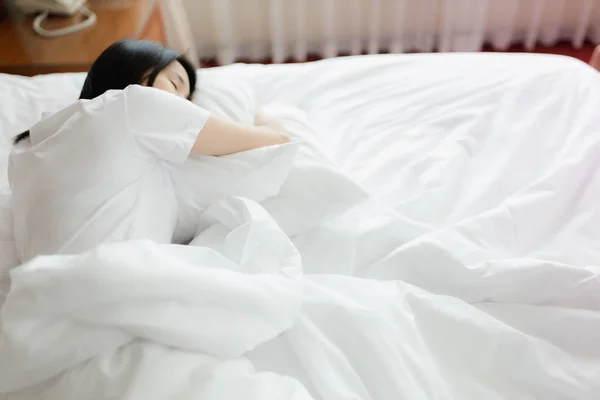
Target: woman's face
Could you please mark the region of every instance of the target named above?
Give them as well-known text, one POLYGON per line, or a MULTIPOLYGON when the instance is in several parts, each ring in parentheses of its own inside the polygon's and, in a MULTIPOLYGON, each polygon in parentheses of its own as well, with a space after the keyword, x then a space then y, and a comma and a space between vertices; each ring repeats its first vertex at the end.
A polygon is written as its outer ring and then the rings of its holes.
MULTIPOLYGON (((178 61, 174 61, 159 72, 153 84, 153 87, 162 90, 166 91, 180 97, 188 99, 190 92, 190 85, 187 73, 183 66, 178 61)), ((143 86, 147 86, 147 78, 142 83, 143 86)))

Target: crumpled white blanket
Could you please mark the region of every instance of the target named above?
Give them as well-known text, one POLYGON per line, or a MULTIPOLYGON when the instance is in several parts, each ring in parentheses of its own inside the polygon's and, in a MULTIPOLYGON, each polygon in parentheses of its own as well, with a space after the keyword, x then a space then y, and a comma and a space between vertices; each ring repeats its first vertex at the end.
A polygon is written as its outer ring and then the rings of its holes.
MULTIPOLYGON (((587 280, 590 289, 599 290, 596 271, 570 271, 566 266, 523 261, 519 267, 531 270, 520 279, 507 279, 517 265, 501 261, 488 267, 488 276, 470 280, 474 293, 495 283, 504 283, 505 291, 465 300, 432 293, 405 282, 376 280, 329 274, 302 276, 300 256, 296 248, 258 203, 232 198, 206 210, 228 232, 218 244, 213 235, 205 244, 200 237, 193 246, 159 245, 147 241, 104 245, 82 256, 41 257, 14 271, 12 290, 3 309, 3 335, 0 344, 0 389, 7 399, 240 399, 382 399, 407 398, 592 399, 600 390, 600 353, 593 348, 600 323, 599 306, 583 302, 590 294, 570 289, 587 280), (522 289, 542 276, 558 277, 548 289, 536 295, 522 289), (562 334, 572 335, 576 332, 581 343, 570 343, 562 334), (556 331, 553 320, 564 320, 564 331, 556 331), (552 334, 543 337, 544 324, 554 327, 552 334)), ((444 279, 465 282, 464 276, 452 279, 441 272, 454 269, 452 259, 439 252, 431 256, 444 279)))
POLYGON ((42 257, 13 272, 11 292, 2 311, 3 333, 0 343, 0 389, 2 393, 13 392, 10 398, 29 399, 172 398, 185 395, 220 399, 225 393, 242 394, 247 398, 261 398, 264 390, 284 398, 302 398, 306 395, 301 386, 287 378, 277 378, 268 374, 253 376, 251 365, 239 356, 290 328, 298 317, 302 301, 301 263, 299 253, 266 212, 258 204, 238 199, 220 202, 208 211, 218 216, 219 222, 231 229, 219 252, 204 248, 137 242, 102 245, 87 254, 78 256, 42 257), (162 389, 149 386, 152 381, 162 389))

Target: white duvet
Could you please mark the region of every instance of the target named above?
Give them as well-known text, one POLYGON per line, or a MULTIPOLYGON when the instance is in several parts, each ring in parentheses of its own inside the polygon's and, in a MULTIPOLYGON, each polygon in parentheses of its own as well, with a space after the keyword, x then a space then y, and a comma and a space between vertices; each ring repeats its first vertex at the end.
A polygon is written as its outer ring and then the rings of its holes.
MULTIPOLYGON (((234 76, 251 82, 259 103, 285 103, 305 112, 319 144, 314 164, 332 162, 336 169, 325 176, 322 169, 269 203, 237 198, 220 200, 204 211, 210 225, 188 247, 140 242, 104 245, 84 255, 44 257, 12 270, 12 288, 1 311, 0 368, 0 399, 391 399, 600 399, 600 206, 600 75, 580 62, 557 56, 460 55, 382 56, 333 60, 306 65, 255 67, 237 65, 205 72, 204 79, 219 81, 234 76), (302 190, 324 180, 332 182, 330 192, 302 190), (337 210, 318 213, 335 198, 337 210)), ((69 75, 22 79, 0 76, 1 126, 6 137, 31 123, 51 103, 38 88, 76 88, 82 77, 69 75)), ((52 99, 52 104, 68 103, 68 97, 52 99)))

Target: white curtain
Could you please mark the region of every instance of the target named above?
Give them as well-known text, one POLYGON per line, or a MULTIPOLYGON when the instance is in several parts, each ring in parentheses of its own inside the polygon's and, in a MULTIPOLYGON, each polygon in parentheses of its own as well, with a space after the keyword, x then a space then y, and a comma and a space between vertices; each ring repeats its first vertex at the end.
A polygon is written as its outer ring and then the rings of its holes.
POLYGON ((600 1, 596 0, 178 0, 173 3, 183 3, 197 52, 203 58, 217 58, 223 65, 241 58, 255 60, 271 58, 277 63, 289 58, 302 62, 310 52, 325 57, 346 54, 377 53, 383 50, 397 53, 409 51, 480 51, 486 42, 498 50, 505 49, 512 44, 521 43, 531 50, 536 44, 552 45, 560 40, 568 40, 577 48, 587 39, 600 43, 600 1))
POLYGON ((196 68, 199 64, 199 58, 197 48, 186 11, 183 0, 161 0, 160 4, 161 6, 162 17, 164 24, 166 37, 168 46, 186 55, 196 68))

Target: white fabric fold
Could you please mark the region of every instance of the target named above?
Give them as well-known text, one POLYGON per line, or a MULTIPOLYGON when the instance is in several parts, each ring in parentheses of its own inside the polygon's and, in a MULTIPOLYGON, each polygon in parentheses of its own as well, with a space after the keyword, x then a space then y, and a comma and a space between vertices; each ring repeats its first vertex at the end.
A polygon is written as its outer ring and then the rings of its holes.
POLYGON ((174 245, 160 245, 147 241, 107 244, 80 256, 42 257, 12 271, 12 289, 1 314, 3 332, 0 344, 0 394, 39 383, 91 358, 107 354, 138 338, 167 346, 224 358, 238 357, 263 342, 280 334, 293 325, 300 309, 302 289, 300 258, 295 248, 263 209, 247 200, 231 199, 217 205, 214 215, 230 229, 222 255, 208 248, 190 248, 174 245))

